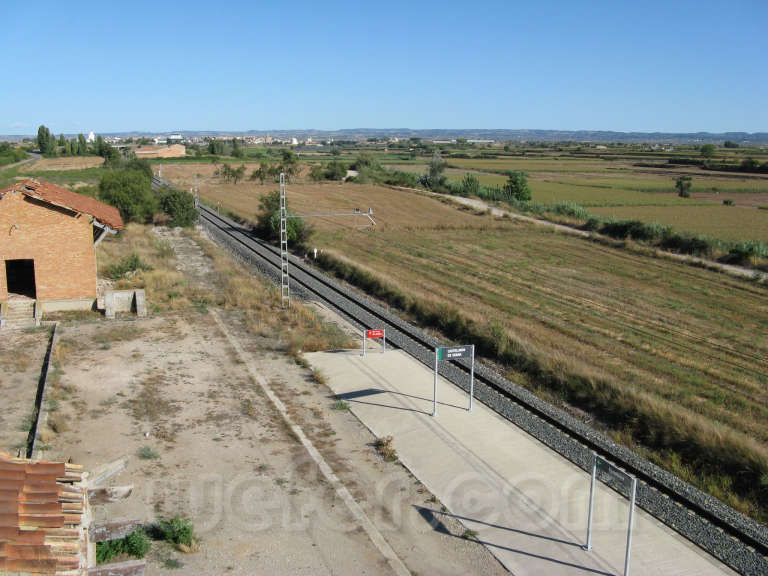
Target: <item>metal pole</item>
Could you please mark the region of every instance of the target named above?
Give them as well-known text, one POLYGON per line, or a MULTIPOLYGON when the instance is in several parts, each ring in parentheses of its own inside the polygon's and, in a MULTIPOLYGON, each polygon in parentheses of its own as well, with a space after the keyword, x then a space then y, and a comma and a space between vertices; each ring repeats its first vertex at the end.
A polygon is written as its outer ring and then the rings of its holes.
POLYGON ((632 477, 631 497, 629 514, 627 542, 626 549, 624 571, 624 576, 629 576, 630 572, 630 563, 631 547, 633 526, 635 506, 636 499, 637 479, 632 477))
POLYGON ((591 477, 589 503, 587 539, 585 550, 589 551, 592 550, 592 546, 591 542, 592 534, 593 512, 594 506, 594 494, 596 481, 597 461, 597 457, 596 453, 593 453, 593 464, 591 477))
POLYGON ((366 331, 367 330, 363 329, 363 357, 367 356, 366 355, 366 331))
POLYGON ((384 327, 383 332, 383 336, 382 340, 383 344, 382 350, 382 354, 386 352, 386 330, 384 327))
POLYGON ((285 174, 280 172, 280 235, 281 257, 281 294, 282 308, 286 309, 290 307, 290 286, 288 264, 287 216, 287 202, 286 197, 285 174))
POLYGON ((437 417, 438 413, 437 402, 437 396, 438 374, 438 361, 439 349, 437 346, 435 349, 434 378, 433 401, 433 417, 437 417))
POLYGON ((469 412, 472 412, 473 408, 473 400, 474 378, 475 352, 475 345, 472 345, 471 367, 470 378, 470 387, 469 408, 469 412))

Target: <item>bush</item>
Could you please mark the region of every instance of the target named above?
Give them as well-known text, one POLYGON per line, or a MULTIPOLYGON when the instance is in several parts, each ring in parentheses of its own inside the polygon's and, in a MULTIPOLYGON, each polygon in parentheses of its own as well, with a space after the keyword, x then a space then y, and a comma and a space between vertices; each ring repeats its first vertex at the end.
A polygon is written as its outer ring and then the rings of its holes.
POLYGON ((461 184, 461 192, 463 196, 479 196, 480 192, 480 183, 478 178, 474 174, 467 173, 464 177, 461 184))
POLYGON ((177 515, 170 520, 162 519, 147 527, 147 532, 151 539, 165 541, 178 547, 182 546, 190 549, 194 547, 196 543, 196 539, 194 533, 194 526, 190 520, 177 515))
POLYGON ((313 164, 309 171, 309 178, 316 182, 323 180, 325 176, 323 167, 319 164, 313 164))
POLYGON ((120 212, 122 218, 126 223, 134 221, 143 223, 150 222, 157 207, 157 201, 151 190, 151 180, 144 172, 137 170, 108 170, 102 177, 99 184, 99 200, 116 207, 120 212))
POLYGON ((675 187, 680 197, 686 198, 690 198, 690 190, 692 185, 692 181, 690 176, 683 175, 678 177, 676 181, 675 187))
MULTIPOLYGON (((266 195, 262 196, 260 202, 260 207, 261 211, 257 219, 255 230, 259 236, 270 241, 278 241, 280 234, 280 195, 279 191, 272 191, 266 195)), ((291 218, 287 220, 287 233, 288 241, 291 246, 303 246, 309 239, 312 233, 311 227, 301 218, 291 218)))
POLYGON ((152 269, 149 265, 145 264, 135 252, 134 252, 117 263, 110 266, 105 270, 105 275, 112 280, 117 280, 122 278, 131 273, 138 271, 147 271, 152 269))
POLYGON ((418 184, 418 177, 415 173, 400 171, 384 171, 379 181, 385 184, 396 186, 409 187, 416 187, 418 184))
POLYGON ((97 559, 97 563, 106 563, 110 561, 117 555, 125 554, 137 558, 144 558, 150 549, 151 544, 147 536, 143 530, 138 529, 123 539, 98 542, 96 546, 97 559))
POLYGON ((519 201, 530 201, 532 197, 531 191, 528 185, 526 174, 521 171, 510 171, 507 182, 504 186, 505 193, 519 201))
POLYGON ((194 198, 188 193, 184 191, 176 189, 166 189, 162 194, 160 200, 160 208, 170 217, 169 226, 176 226, 186 227, 194 225, 197 219, 197 212, 194 202, 194 198))
POLYGON ((347 174, 347 167, 345 163, 340 160, 332 160, 327 166, 325 172, 325 178, 329 180, 338 181, 344 180, 347 174))

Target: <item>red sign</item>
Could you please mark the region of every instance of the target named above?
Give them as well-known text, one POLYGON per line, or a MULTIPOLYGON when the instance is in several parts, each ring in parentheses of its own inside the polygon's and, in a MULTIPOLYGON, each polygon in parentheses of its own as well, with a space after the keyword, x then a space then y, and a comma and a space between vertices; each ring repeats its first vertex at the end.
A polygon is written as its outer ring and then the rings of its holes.
POLYGON ((382 329, 374 329, 370 330, 367 330, 366 334, 367 338, 383 338, 384 336, 384 330, 382 329))

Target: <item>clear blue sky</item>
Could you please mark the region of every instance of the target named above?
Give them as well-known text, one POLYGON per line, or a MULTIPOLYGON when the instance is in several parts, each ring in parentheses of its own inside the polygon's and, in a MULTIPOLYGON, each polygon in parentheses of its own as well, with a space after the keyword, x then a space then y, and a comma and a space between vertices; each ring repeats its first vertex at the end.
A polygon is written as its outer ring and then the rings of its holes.
POLYGON ((212 1, 42 2, 11 0, 2 9, 3 84, 0 90, 0 134, 31 134, 43 122, 55 132, 82 132, 202 130, 385 128, 520 128, 640 131, 768 131, 768 4, 765 0, 724 2, 511 1, 307 2, 212 1))

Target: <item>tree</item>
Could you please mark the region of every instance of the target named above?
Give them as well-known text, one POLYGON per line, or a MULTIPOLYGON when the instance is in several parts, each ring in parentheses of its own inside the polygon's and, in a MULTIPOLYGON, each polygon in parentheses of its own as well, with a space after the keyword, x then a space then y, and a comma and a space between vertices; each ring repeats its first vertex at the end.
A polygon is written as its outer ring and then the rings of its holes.
POLYGON ((711 158, 715 155, 716 147, 712 144, 705 144, 701 146, 700 151, 701 156, 705 158, 711 158))
POLYGON ((45 126, 41 125, 38 130, 37 141, 37 145, 41 154, 46 155, 55 155, 56 147, 56 138, 51 134, 49 129, 45 126))
POLYGON ((310 179, 316 182, 323 180, 325 176, 325 172, 321 164, 313 164, 310 169, 309 174, 310 179))
POLYGON ((443 184, 445 179, 443 173, 445 169, 445 162, 438 151, 436 149, 429 163, 428 184, 430 188, 435 188, 443 184))
POLYGON ((208 144, 208 150, 209 154, 214 155, 223 155, 224 151, 224 142, 217 140, 211 139, 208 144))
POLYGON ((295 153, 288 149, 282 151, 281 161, 279 167, 279 171, 285 174, 287 180, 289 180, 298 172, 299 166, 298 157, 295 153))
POLYGON ((520 202, 529 202, 532 198, 532 194, 527 182, 527 177, 524 171, 510 171, 508 175, 508 179, 503 188, 504 192, 507 196, 511 197, 520 202))
POLYGON ((122 168, 132 170, 137 170, 141 172, 147 176, 151 181, 154 175, 152 168, 148 160, 144 159, 132 158, 123 164, 122 168))
POLYGON ((77 151, 77 155, 86 155, 88 152, 88 148, 86 139, 83 134, 78 134, 77 141, 78 139, 77 151))
POLYGON ((724 142, 724 147, 727 148, 739 148, 739 144, 733 141, 728 140, 724 142))
POLYGON ((357 155, 355 162, 352 168, 359 171, 367 168, 375 170, 380 168, 375 156, 371 152, 363 151, 357 155))
POLYGON ((270 163, 265 161, 261 161, 258 169, 256 169, 251 173, 250 180, 254 181, 258 179, 263 186, 265 180, 270 176, 271 171, 271 167, 270 163))
POLYGON ((194 198, 188 193, 182 190, 166 188, 161 195, 160 202, 161 209, 170 217, 169 225, 175 227, 175 226, 186 227, 191 226, 196 222, 197 214, 194 203, 194 198))
POLYGON ((245 175, 246 170, 246 166, 242 163, 238 168, 229 170, 234 184, 237 184, 239 180, 243 179, 245 175))
POLYGON ((232 156, 237 158, 241 158, 245 156, 245 154, 243 150, 240 146, 239 142, 237 138, 232 138, 232 156))
POLYGON ((99 184, 99 199, 117 208, 125 222, 150 222, 156 208, 156 199, 151 190, 151 181, 143 172, 136 170, 110 170, 103 175, 99 184))
MULTIPOLYGON (((273 191, 261 197, 260 202, 260 212, 257 218, 256 231, 261 237, 271 241, 275 241, 279 239, 280 231, 280 195, 279 191, 273 191)), ((311 235, 312 229, 300 218, 289 218, 287 221, 287 238, 290 245, 295 246, 300 246, 306 243, 311 235)), ((288 215, 292 214, 288 211, 288 215)))
POLYGON ((61 133, 59 137, 57 145, 63 147, 66 145, 66 140, 63 133, 61 133))
POLYGON ((686 198, 690 198, 690 190, 692 185, 692 181, 691 177, 686 175, 682 175, 677 178, 675 186, 677 192, 679 197, 686 198))

